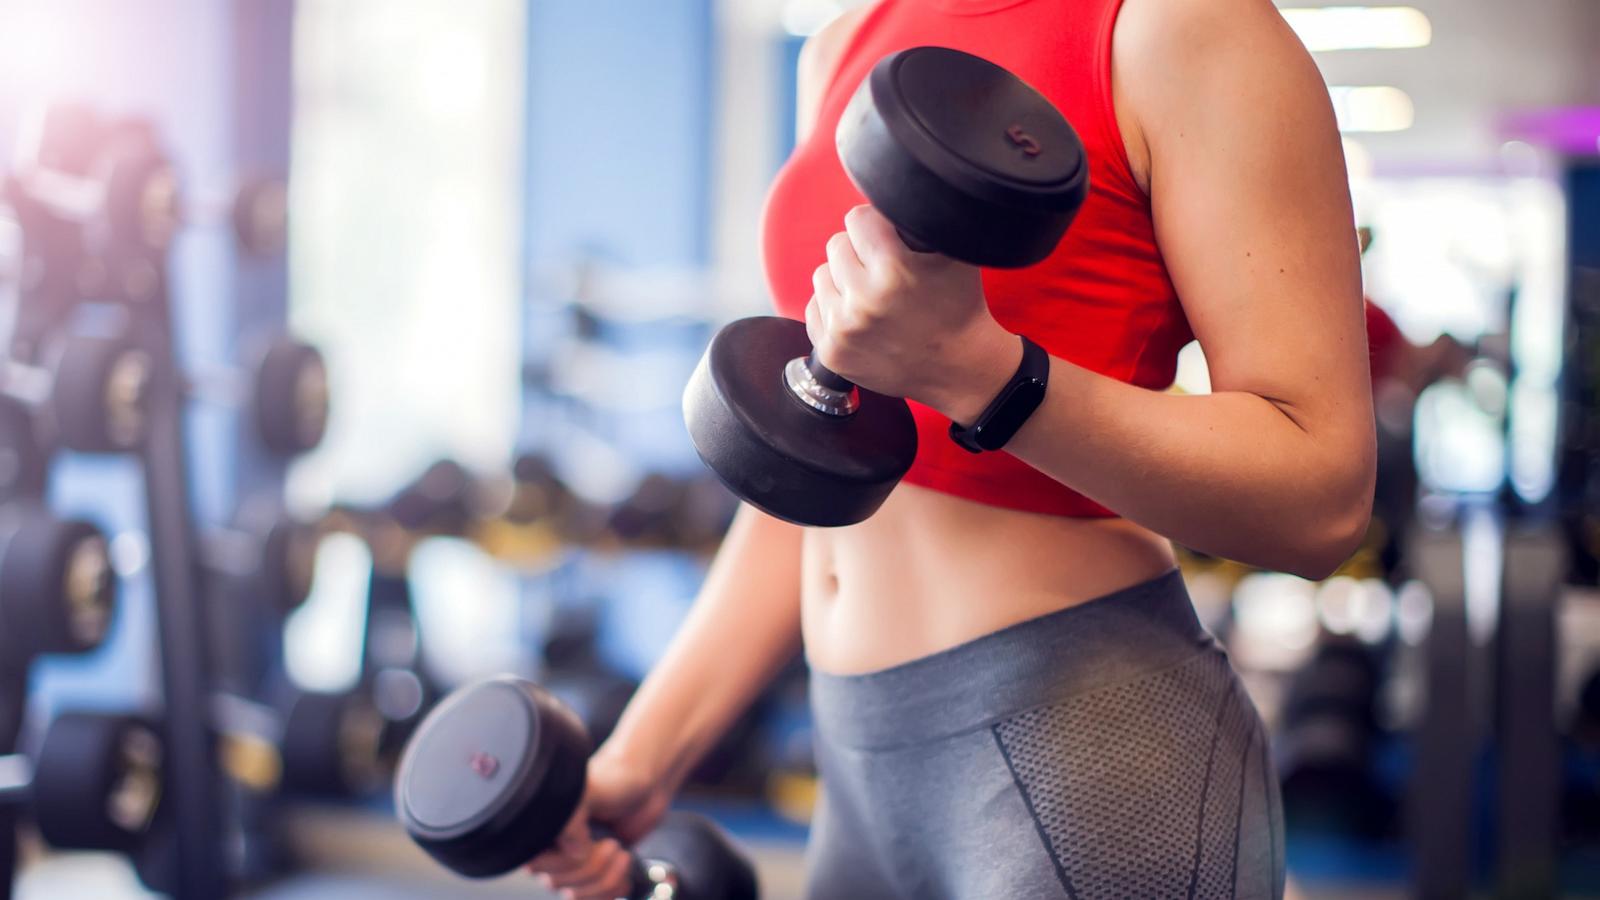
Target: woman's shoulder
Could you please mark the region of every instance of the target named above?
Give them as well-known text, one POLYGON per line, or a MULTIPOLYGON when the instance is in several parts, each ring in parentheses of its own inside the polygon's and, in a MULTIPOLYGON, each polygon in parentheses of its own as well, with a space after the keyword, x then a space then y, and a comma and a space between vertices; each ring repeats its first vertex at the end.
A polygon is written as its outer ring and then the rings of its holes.
POLYGON ((797 68, 797 104, 802 132, 807 131, 815 118, 820 100, 838 70, 843 56, 863 21, 883 0, 872 0, 841 13, 818 31, 806 39, 800 50, 797 68))

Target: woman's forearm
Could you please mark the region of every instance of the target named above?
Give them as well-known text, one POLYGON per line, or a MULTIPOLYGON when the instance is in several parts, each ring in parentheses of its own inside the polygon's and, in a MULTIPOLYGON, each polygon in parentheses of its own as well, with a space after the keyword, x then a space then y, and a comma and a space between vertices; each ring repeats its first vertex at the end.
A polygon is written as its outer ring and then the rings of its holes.
MULTIPOLYGON (((1005 449, 1039 470, 1123 516, 1192 549, 1270 568, 1318 577, 1332 570, 1352 552, 1365 532, 1370 511, 1372 436, 1319 433, 1289 410, 1261 396, 1239 391, 1200 395, 1181 395, 1139 388, 1055 358, 1045 401, 1005 449)), ((1317 423, 1339 422, 1360 417, 1327 415, 1306 418, 1317 423)))
POLYGON ((645 768, 654 777, 676 786, 770 680, 799 651, 801 529, 744 506, 737 515, 690 612, 659 663, 652 670, 628 706, 602 752, 617 755, 645 768))
MULTIPOLYGON (((1301 410, 1246 391, 1222 391, 1207 395, 1183 395, 1140 388, 1059 359, 1051 359, 1049 387, 1043 402, 1004 449, 1033 467, 1125 517, 1187 547, 1262 567, 1318 577, 1337 567, 1355 548, 1365 531, 1370 513, 1374 446, 1368 401, 1361 395, 1345 398, 1350 407, 1301 410)), ((1012 375, 1022 354, 1016 337, 993 329, 970 338, 966 352, 951 355, 951 380, 924 400, 957 422, 971 423, 1012 375)))

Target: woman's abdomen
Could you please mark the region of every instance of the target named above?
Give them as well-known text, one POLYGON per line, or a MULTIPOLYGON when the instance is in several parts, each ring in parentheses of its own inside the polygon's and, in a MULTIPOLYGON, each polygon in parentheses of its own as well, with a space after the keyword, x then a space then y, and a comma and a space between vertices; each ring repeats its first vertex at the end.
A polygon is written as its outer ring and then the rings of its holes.
POLYGON ((808 660, 814 668, 833 673, 861 673, 886 668, 943 650, 1011 625, 1145 581, 1175 566, 1167 540, 1122 519, 1077 519, 1005 510, 902 484, 873 518, 850 528, 807 530, 803 566, 803 626, 808 660))

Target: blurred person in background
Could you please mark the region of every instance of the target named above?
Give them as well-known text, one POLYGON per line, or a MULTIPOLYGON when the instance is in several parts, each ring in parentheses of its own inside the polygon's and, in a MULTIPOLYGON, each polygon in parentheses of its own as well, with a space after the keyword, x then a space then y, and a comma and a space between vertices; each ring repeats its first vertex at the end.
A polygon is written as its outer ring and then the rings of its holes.
POLYGON ((1045 897, 1087 894, 1275 897, 1284 890, 1281 806, 1260 720, 1221 651, 1197 622, 1169 543, 1315 579, 1336 569, 1367 532, 1373 486, 1374 434, 1358 255, 1349 241, 1353 218, 1339 136, 1324 82, 1299 40, 1266 0, 880 0, 844 14, 807 42, 799 60, 799 143, 771 189, 762 228, 763 258, 779 312, 805 321, 822 362, 864 388, 910 399, 921 438, 916 465, 875 516, 851 528, 803 529, 747 508, 740 512, 681 631, 590 764, 585 813, 532 869, 573 898, 617 897, 627 861, 620 848, 657 822, 694 762, 802 644, 810 664, 821 792, 808 849, 809 894, 816 897, 1045 897), (849 184, 833 148, 842 107, 873 64, 892 51, 931 43, 961 49, 1009 68, 1059 106, 1084 140, 1091 166, 1090 196, 1055 254, 1032 269, 993 272, 909 250, 849 184), (1027 359, 1023 337, 1047 353, 1048 389, 1002 452, 969 453, 944 435, 949 424, 976 421, 1027 359), (1200 397, 1168 394, 1179 349, 1193 337, 1205 348, 1214 392, 1200 397), (587 819, 610 826, 618 840, 591 838, 587 819))
MULTIPOLYGON (((1412 426, 1417 399, 1426 388, 1443 378, 1461 378, 1473 357, 1472 351, 1449 334, 1442 334, 1426 345, 1412 344, 1385 310, 1369 298, 1364 301, 1378 442, 1373 524, 1367 539, 1368 547, 1375 550, 1384 575, 1392 584, 1405 580, 1401 544, 1414 518, 1418 484, 1412 426)), ((1364 256, 1375 238, 1371 227, 1358 228, 1358 247, 1364 256)))

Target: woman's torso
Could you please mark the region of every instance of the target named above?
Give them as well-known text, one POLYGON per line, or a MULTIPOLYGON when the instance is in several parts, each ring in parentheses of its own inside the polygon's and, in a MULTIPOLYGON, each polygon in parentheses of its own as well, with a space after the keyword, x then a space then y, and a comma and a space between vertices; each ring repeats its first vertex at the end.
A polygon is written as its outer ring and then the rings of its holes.
MULTIPOLYGON (((1190 336, 1155 245, 1147 203, 1130 170, 1109 86, 1109 37, 1120 0, 886 0, 842 23, 826 37, 832 51, 817 120, 774 185, 764 225, 766 260, 777 306, 788 316, 803 311, 812 269, 821 262, 823 245, 855 198, 832 152, 832 133, 845 101, 873 63, 893 50, 926 43, 957 47, 1006 65, 1049 96, 1077 126, 1091 158, 1091 196, 1058 253, 1034 270, 985 273, 985 292, 1000 323, 1040 341, 1052 354, 1136 384, 1158 387, 1170 382, 1172 358, 1190 336)), ((873 518, 856 526, 805 533, 803 625, 808 657, 821 670, 843 673, 875 670, 920 657, 1024 620, 1149 579, 1174 565, 1169 544, 1158 536, 1119 518, 1004 454, 986 454, 978 469, 941 433, 945 424, 932 411, 914 406, 922 443, 917 466, 873 518)))

